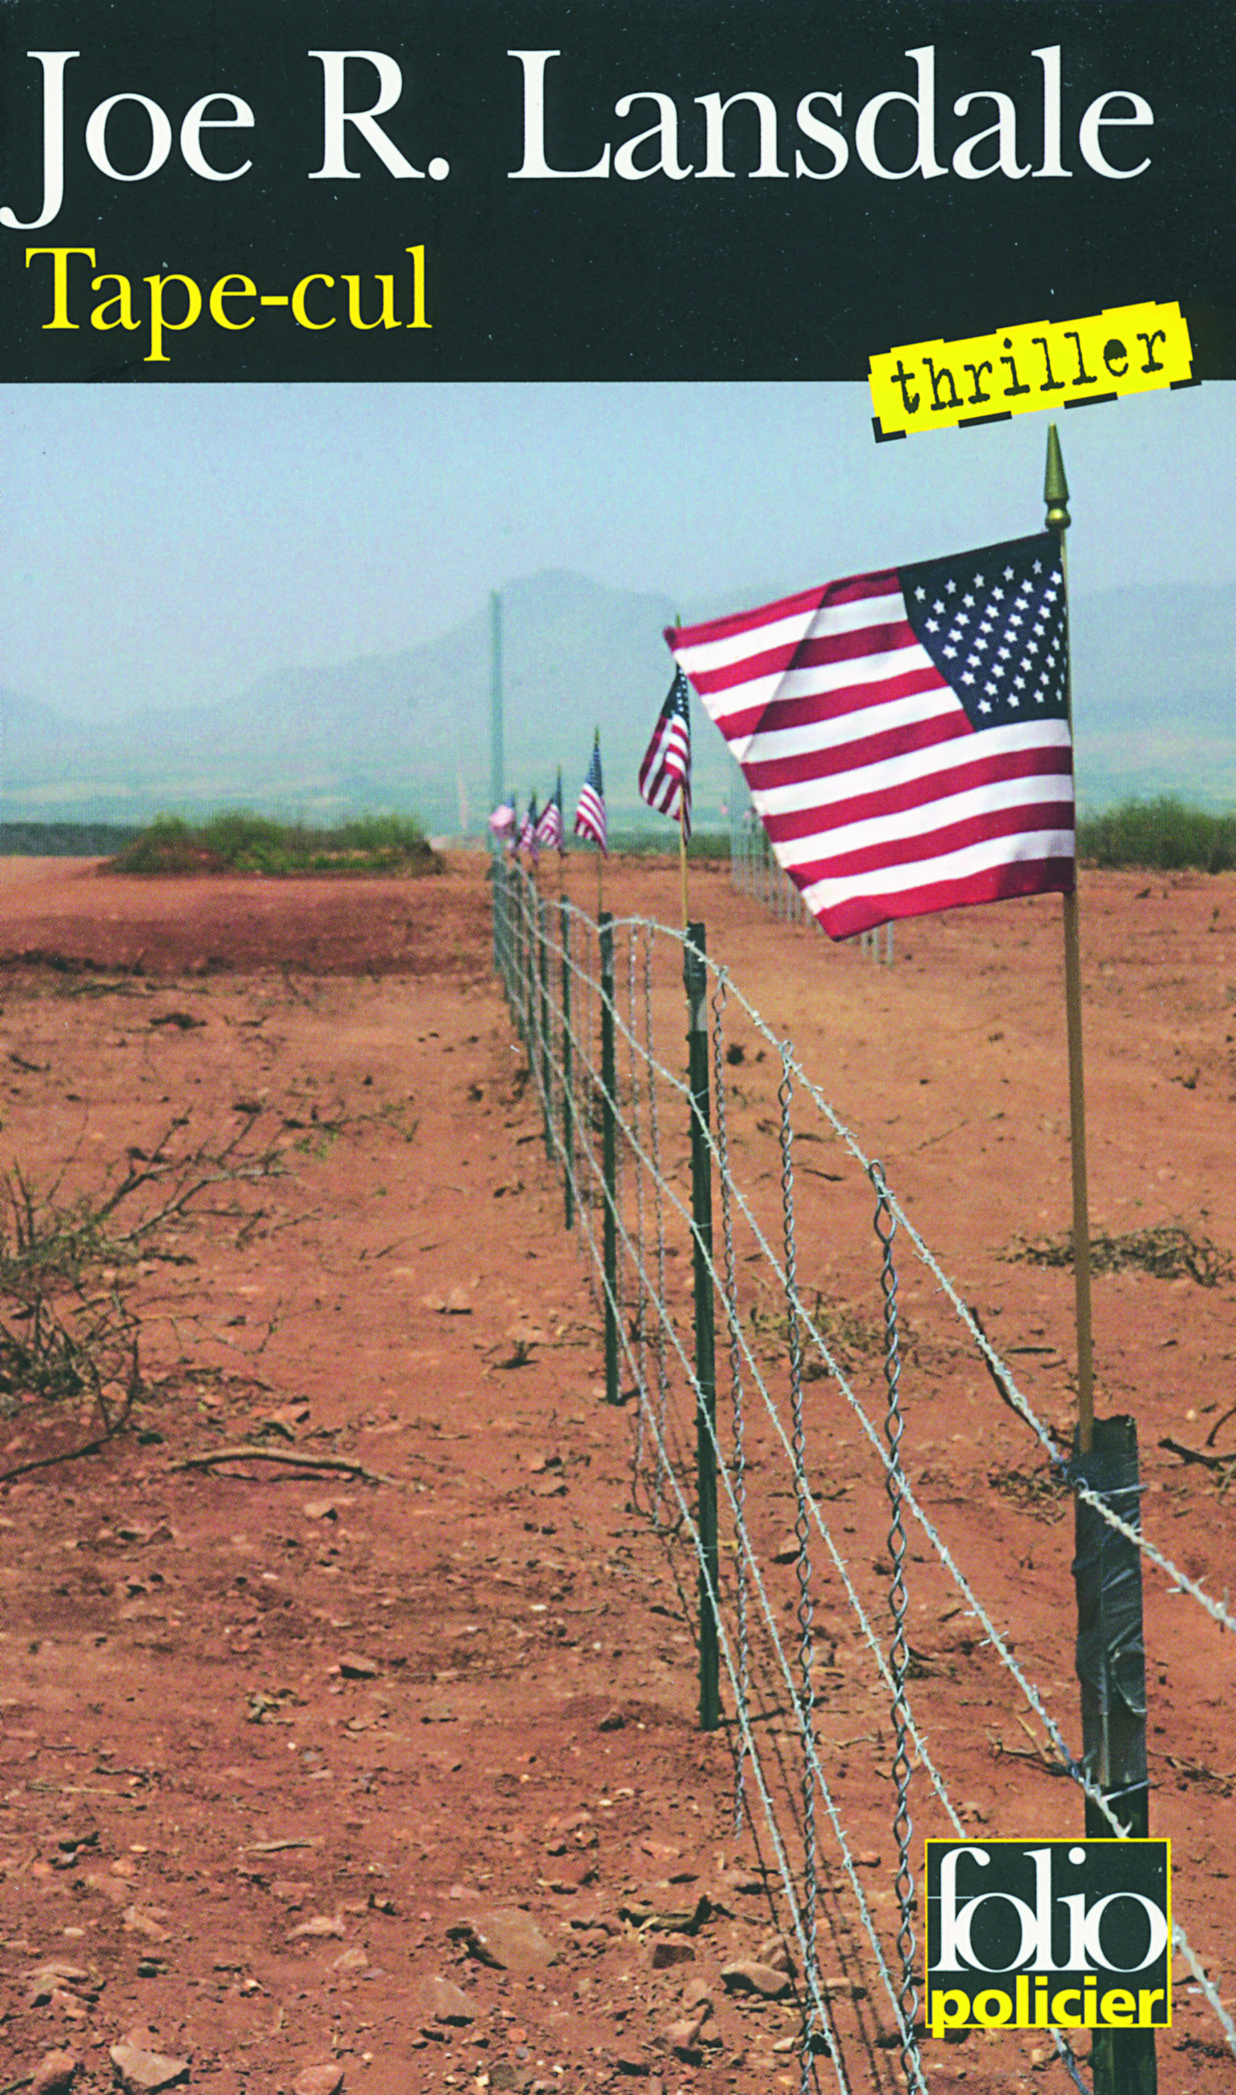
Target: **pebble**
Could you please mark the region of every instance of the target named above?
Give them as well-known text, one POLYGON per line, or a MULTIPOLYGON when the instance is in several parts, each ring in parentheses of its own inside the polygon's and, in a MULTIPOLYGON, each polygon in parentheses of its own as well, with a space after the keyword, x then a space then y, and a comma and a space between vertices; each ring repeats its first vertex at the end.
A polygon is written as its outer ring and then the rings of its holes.
POLYGON ((695 1961, 695 1950, 689 1943, 667 1939, 660 1939, 653 1943, 651 1951, 651 1962, 653 1970, 660 1970, 695 1961))
POLYGON ((287 1937, 288 1941, 313 1938, 343 1938, 345 1931, 344 1924, 338 1916, 316 1915, 292 1929, 287 1937))
POLYGON ((310 2064, 301 2070, 293 2083, 293 2095, 340 2095, 344 2085, 344 2069, 334 2063, 310 2064))
POLYGON ((502 1908, 480 1912, 447 1930, 450 1939, 461 1940, 480 1961, 523 1977, 534 1976, 554 1961, 555 1954, 550 1943, 529 1915, 519 1908, 502 1908))
POLYGON ((68 2095, 78 2070, 79 2063, 72 2053, 62 2050, 56 2050, 46 2054, 37 2067, 30 2085, 32 2095, 68 2095))
POLYGON ((665 2041, 676 2055, 690 2062, 698 2062, 700 2055, 700 2042, 699 2035, 703 2017, 691 2016, 668 2024, 663 2033, 665 2041))
POLYGON ((340 1654, 338 1662, 339 1669, 344 1678, 353 1679, 373 1679, 379 1674, 379 1663, 366 1655, 351 1653, 340 1654))
POLYGON ((342 1974, 355 1973, 369 1968, 369 1959, 365 1950, 358 1946, 344 1951, 332 1964, 331 1969, 342 1974))
POLYGON ((769 1999, 781 1999, 791 1988, 791 1981, 787 1973, 755 1959, 740 1959, 722 1968, 721 1980, 729 1992, 756 1994, 769 1999))
POLYGON ((778 1933, 766 1939, 757 1949, 756 1956, 758 1962, 793 1977, 796 1972, 789 1942, 784 1934, 778 1933))
POLYGON ((435 2021, 457 2025, 464 2025, 475 2020, 479 2013, 478 2005, 465 1991, 445 1977, 435 1975, 427 1980, 424 1989, 424 2002, 428 2013, 435 2021))
POLYGON ((111 2047, 109 2055, 125 2095, 157 2095, 159 2091, 188 2081, 189 2062, 153 2052, 126 2040, 111 2047))

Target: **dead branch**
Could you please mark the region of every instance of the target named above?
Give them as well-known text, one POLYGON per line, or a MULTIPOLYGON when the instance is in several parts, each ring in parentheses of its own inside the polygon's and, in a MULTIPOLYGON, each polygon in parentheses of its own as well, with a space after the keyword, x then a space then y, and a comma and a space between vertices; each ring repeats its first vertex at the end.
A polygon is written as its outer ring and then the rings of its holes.
POLYGON ((1200 1465, 1213 1470, 1226 1470, 1236 1463, 1236 1449, 1224 1454, 1209 1454, 1201 1450, 1194 1449, 1169 1437, 1162 1437, 1159 1442, 1160 1447, 1177 1454, 1185 1461, 1200 1465))
POLYGON ((364 1481, 399 1486, 401 1480, 366 1468, 345 1458, 318 1456, 295 1452, 285 1453, 250 1444, 240 1444, 190 1456, 170 1465, 173 1471, 208 1469, 229 1461, 252 1460, 317 1471, 341 1473, 364 1481))
MULTIPOLYGON (((27 1477, 37 1469, 50 1469, 58 1462, 77 1462, 85 1454, 97 1454, 101 1448, 106 1448, 112 1433, 102 1433, 90 1441, 82 1441, 80 1448, 63 1448, 60 1454, 41 1454, 32 1462, 15 1462, 12 1469, 0 1469, 0 1483, 13 1483, 14 1477, 27 1477)), ((5 2095, 1 2088, 0 2095, 5 2095)))

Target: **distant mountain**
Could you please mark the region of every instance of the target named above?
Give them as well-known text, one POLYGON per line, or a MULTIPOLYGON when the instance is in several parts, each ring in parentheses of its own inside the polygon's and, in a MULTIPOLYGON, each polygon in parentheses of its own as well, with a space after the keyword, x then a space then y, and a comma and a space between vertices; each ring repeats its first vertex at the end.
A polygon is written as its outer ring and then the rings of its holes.
POLYGON ((1176 793, 1206 807, 1236 807, 1236 586, 1175 585, 1149 589, 1119 588, 1079 598, 1072 612, 1074 711, 1078 789, 1084 803, 1097 808, 1122 798, 1176 793))
MULTIPOLYGON (((0 819, 143 821, 160 809, 191 813, 242 803, 320 820, 364 809, 414 811, 433 833, 481 828, 489 807, 491 710, 490 609, 487 602, 466 622, 417 648, 310 669, 289 667, 216 704, 178 711, 149 708, 115 724, 78 723, 40 699, 0 690, 0 819)), ((1079 786, 1086 805, 1098 807, 1132 793, 1178 792, 1209 805, 1236 803, 1236 590, 1216 586, 1099 592, 1074 604, 1074 680, 1079 786)), ((508 791, 545 795, 561 762, 569 816, 599 724, 611 820, 673 831, 638 802, 636 771, 671 674, 661 630, 675 615, 669 597, 614 590, 566 571, 548 571, 509 583, 502 591, 505 775, 508 791)), ((697 709, 694 786, 699 821, 718 822, 734 776, 723 742, 697 709)))

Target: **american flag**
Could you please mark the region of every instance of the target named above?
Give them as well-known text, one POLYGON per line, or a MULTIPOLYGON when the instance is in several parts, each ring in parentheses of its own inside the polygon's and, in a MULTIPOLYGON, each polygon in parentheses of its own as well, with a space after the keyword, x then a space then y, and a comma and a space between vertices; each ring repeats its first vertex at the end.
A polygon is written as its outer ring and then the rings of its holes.
POLYGON ((689 839, 691 832, 691 757, 688 683, 680 665, 663 706, 639 771, 639 788, 642 798, 655 809, 680 819, 684 839, 689 839))
POLYGON ((666 634, 672 651, 735 752, 779 861, 832 938, 844 938, 894 919, 1035 892, 1071 892, 1075 879, 1072 755, 1068 711, 1068 644, 1065 595, 1058 540, 1048 533, 945 558, 840 580, 755 610, 666 634))
POLYGON ((574 820, 574 833, 595 842, 603 853, 607 853, 607 819, 603 788, 599 733, 594 738, 594 749, 580 796, 574 820))
POLYGON ((555 849, 561 853, 564 847, 564 837, 561 794, 561 773, 559 773, 555 790, 546 803, 535 826, 536 840, 547 849, 555 849))
POLYGON ((526 850, 534 864, 538 856, 539 850, 537 831, 539 817, 537 811, 536 798, 533 794, 519 828, 516 844, 516 851, 526 850))

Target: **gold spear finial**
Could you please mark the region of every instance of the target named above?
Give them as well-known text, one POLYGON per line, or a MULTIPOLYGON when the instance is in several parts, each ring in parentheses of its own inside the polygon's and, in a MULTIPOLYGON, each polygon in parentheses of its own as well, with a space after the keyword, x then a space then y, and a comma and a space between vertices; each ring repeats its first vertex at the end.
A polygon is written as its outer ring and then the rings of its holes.
POLYGON ((1060 532, 1068 529, 1071 520, 1068 509, 1069 492, 1056 425, 1051 423, 1048 430, 1044 499, 1047 506, 1045 521, 1047 528, 1060 532))

